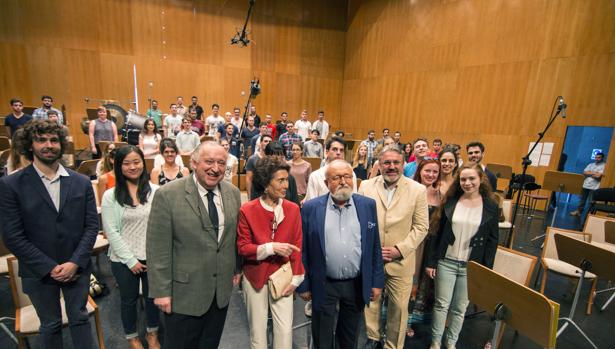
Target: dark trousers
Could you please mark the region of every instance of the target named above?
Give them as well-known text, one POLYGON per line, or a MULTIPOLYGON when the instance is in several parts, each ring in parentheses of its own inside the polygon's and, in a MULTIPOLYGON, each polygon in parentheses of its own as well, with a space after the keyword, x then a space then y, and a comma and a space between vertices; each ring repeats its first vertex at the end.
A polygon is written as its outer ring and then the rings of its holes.
POLYGON ((578 208, 577 209, 579 213, 582 213, 588 200, 591 202, 594 190, 583 188, 582 187, 582 191, 580 199, 578 208))
MULTIPOLYGON (((145 307, 147 322, 147 328, 152 331, 157 330, 159 323, 159 310, 154 304, 153 299, 148 298, 148 282, 147 273, 140 273, 135 275, 125 264, 117 262, 112 262, 111 265, 112 272, 118 284, 120 293, 121 305, 121 316, 123 328, 127 338, 131 338, 138 337, 137 324, 137 304, 139 297, 139 286, 142 285, 142 291, 145 302, 145 307)), ((145 264, 144 260, 139 262, 145 264)))
POLYGON ((41 322, 40 331, 41 348, 58 349, 63 348, 62 335, 62 315, 60 301, 60 290, 62 291, 70 330, 74 348, 82 348, 87 349, 92 348, 93 339, 86 306, 87 302, 91 269, 81 274, 75 281, 68 283, 55 283, 46 277, 44 282, 35 278, 22 278, 22 284, 23 290, 29 297, 41 322))
POLYGON ((346 349, 355 347, 357 339, 357 329, 361 320, 364 307, 361 290, 361 279, 358 277, 354 279, 340 281, 328 279, 325 283, 325 295, 322 305, 318 310, 314 309, 312 315, 312 332, 315 348, 324 349, 330 349, 334 348, 334 344, 337 338, 337 348, 346 349), (334 324, 337 316, 337 326, 334 324), (339 303, 339 315, 337 309, 339 303))
POLYGON ((200 316, 194 316, 175 313, 165 314, 165 328, 164 349, 193 349, 197 348, 206 349, 212 349, 218 347, 223 330, 228 307, 218 308, 215 295, 213 301, 207 312, 200 316))

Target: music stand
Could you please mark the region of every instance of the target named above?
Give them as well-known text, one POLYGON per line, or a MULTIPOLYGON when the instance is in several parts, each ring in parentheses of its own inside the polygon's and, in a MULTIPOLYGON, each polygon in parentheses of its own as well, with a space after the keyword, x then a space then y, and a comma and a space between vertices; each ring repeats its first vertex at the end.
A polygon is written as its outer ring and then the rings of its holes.
POLYGON ((555 234, 554 236, 559 259, 570 264, 577 266, 581 269, 581 275, 578 282, 570 314, 566 317, 559 318, 559 321, 566 321, 557 332, 557 336, 561 335, 569 324, 573 325, 594 348, 598 348, 573 320, 577 304, 586 272, 590 271, 598 277, 608 280, 615 280, 615 268, 611 267, 615 264, 615 253, 583 241, 559 234, 555 234))
MULTIPOLYGON (((584 179, 583 175, 575 173, 552 171, 546 171, 544 179, 542 189, 549 190, 556 193, 556 203, 551 222, 551 227, 556 227, 554 225, 558 210, 557 203, 559 200, 559 193, 581 194, 584 179)), ((545 236, 545 234, 542 234, 530 240, 534 241, 545 236)))
POLYGON ((472 261, 467 266, 468 294, 470 301, 494 316, 496 324, 492 339, 492 348, 497 349, 502 326, 508 324, 520 333, 539 344, 545 348, 555 348, 556 340, 557 321, 559 314, 559 304, 550 300, 543 295, 525 286, 507 278, 488 268, 472 261))

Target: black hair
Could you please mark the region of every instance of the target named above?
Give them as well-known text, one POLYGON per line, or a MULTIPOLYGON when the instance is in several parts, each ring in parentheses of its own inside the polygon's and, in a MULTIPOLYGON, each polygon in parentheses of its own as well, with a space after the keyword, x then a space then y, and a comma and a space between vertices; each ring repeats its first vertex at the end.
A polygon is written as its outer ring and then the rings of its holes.
POLYGON ((343 138, 337 136, 333 136, 327 141, 325 147, 327 151, 329 150, 332 144, 332 143, 337 142, 343 145, 344 149, 346 149, 347 145, 347 144, 343 138))
POLYGON ((53 98, 51 96, 47 95, 43 95, 41 98, 41 100, 47 99, 51 99, 49 100, 53 101, 53 98))
POLYGON ((466 151, 469 150, 470 147, 479 147, 482 153, 485 149, 484 145, 480 142, 478 141, 474 141, 469 143, 466 146, 466 151))
POLYGON ((115 185, 115 198, 118 203, 123 206, 135 206, 133 202, 127 187, 126 179, 122 172, 122 163, 126 156, 133 152, 138 154, 141 160, 143 168, 137 183, 137 197, 140 204, 146 204, 148 195, 152 191, 149 182, 149 176, 146 171, 145 160, 143 153, 137 146, 129 145, 117 149, 114 158, 114 171, 116 184, 115 185))
POLYGON ((284 148, 280 143, 276 141, 271 141, 265 148, 265 155, 269 156, 276 155, 274 156, 283 155, 285 156, 285 152, 284 148))
POLYGON ((220 108, 218 104, 217 103, 213 103, 215 104, 212 104, 211 108, 214 109, 212 108, 216 107, 220 108))
POLYGON ((23 104, 23 101, 21 99, 17 98, 12 98, 10 101, 10 105, 12 106, 13 104, 18 103, 18 102, 23 104))

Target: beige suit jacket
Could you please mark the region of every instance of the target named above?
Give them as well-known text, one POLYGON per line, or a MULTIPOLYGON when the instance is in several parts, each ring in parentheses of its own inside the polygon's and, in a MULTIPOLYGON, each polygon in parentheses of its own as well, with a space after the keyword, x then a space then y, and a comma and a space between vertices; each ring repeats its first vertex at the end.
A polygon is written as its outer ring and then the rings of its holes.
POLYGON ((402 254, 402 258, 385 264, 385 270, 388 275, 401 276, 412 276, 415 271, 415 252, 425 237, 428 231, 428 210, 425 187, 411 179, 402 176, 397 184, 397 188, 389 206, 387 193, 382 175, 362 182, 358 192, 377 201, 378 223, 381 243, 383 247, 391 247, 396 246, 402 254))
POLYGON ((215 296, 218 306, 222 308, 228 305, 232 289, 232 278, 236 270, 237 254, 236 240, 237 232, 237 220, 240 204, 240 191, 229 182, 223 181, 219 183, 224 213, 224 232, 219 242, 209 217, 208 212, 199 195, 192 175, 171 182, 161 187, 154 196, 148 224, 147 240, 146 244, 149 286, 149 298, 172 297, 172 312, 188 315, 199 316, 207 312, 215 296))

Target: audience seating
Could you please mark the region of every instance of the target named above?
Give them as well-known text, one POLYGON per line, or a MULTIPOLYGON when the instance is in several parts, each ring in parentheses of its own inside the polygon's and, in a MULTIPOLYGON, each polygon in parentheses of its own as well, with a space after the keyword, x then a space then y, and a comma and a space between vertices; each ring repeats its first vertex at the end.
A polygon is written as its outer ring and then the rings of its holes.
POLYGON ((145 159, 145 165, 147 173, 150 174, 153 168, 154 164, 154 160, 153 158, 151 159, 145 159))
MULTIPOLYGON (((570 264, 563 261, 559 260, 554 237, 555 234, 561 234, 580 240, 587 242, 591 241, 591 235, 582 232, 563 229, 558 228, 548 227, 546 233, 541 259, 541 264, 544 270, 543 271, 540 292, 544 294, 544 291, 546 287, 548 272, 551 271, 572 278, 578 279, 581 274, 581 269, 576 266, 570 264)), ((591 314, 594 293, 596 289, 597 279, 596 275, 588 271, 585 276, 588 279, 593 280, 590 293, 588 299, 588 303, 586 311, 587 315, 591 314)))
POLYGON ((86 160, 82 162, 81 162, 76 171, 81 174, 85 175, 91 178, 92 177, 96 177, 96 168, 99 161, 98 159, 94 159, 92 160, 86 160))
POLYGON ((115 149, 118 149, 122 147, 130 145, 126 142, 116 142, 104 141, 100 141, 99 144, 99 148, 101 152, 101 155, 106 154, 107 147, 112 143, 114 143, 115 147, 115 149))
POLYGON ((615 245, 606 241, 606 228, 605 226, 607 222, 611 222, 615 223, 615 218, 611 218, 589 214, 586 219, 584 227, 583 232, 591 235, 591 243, 600 247, 606 249, 610 251, 615 252, 615 245))
MULTIPOLYGON (((40 325, 40 321, 33 306, 28 296, 22 290, 22 286, 21 279, 18 273, 19 267, 18 260, 14 257, 8 258, 8 265, 10 277, 10 281, 15 308, 15 332, 17 336, 19 349, 27 347, 26 337, 38 334, 40 325)), ((98 308, 95 302, 88 296, 87 310, 89 314, 94 316, 99 348, 104 349, 105 347, 99 312, 98 308)), ((68 320, 65 311, 63 298, 60 299, 62 310, 62 322, 63 326, 68 326, 68 320)))
POLYGON ((595 190, 592 197, 592 201, 590 205, 589 212, 591 213, 604 212, 608 214, 612 214, 615 213, 615 188, 602 188, 595 190), (598 203, 602 201, 604 203, 598 203))
POLYGON ((303 159, 309 163, 310 163, 311 167, 312 167, 312 171, 315 171, 319 169, 322 161, 322 159, 318 157, 304 157, 303 159))
POLYGON ((10 149, 10 139, 6 136, 0 136, 0 151, 8 149, 10 149))

